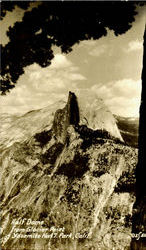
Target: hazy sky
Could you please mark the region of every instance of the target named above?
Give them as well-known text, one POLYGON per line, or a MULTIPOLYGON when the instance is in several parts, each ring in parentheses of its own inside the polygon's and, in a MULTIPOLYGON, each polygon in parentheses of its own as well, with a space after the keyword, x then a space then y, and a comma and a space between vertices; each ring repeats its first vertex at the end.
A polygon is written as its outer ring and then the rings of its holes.
MULTIPOLYGON (((69 90, 75 91, 78 89, 85 88, 92 92, 96 93, 101 98, 102 98, 112 112, 112 113, 123 116, 138 116, 139 112, 139 108, 141 91, 141 77, 143 53, 143 38, 145 23, 145 18, 146 10, 144 7, 139 13, 133 26, 127 33, 117 37, 112 32, 108 32, 107 36, 95 41, 84 41, 73 47, 73 51, 69 55, 62 54, 58 48, 54 48, 55 56, 50 67, 42 68, 38 64, 34 64, 25 68, 25 74, 20 77, 16 86, 12 91, 5 96, 0 97, 1 103, 1 112, 18 113, 22 112, 23 113, 28 111, 46 106, 53 102, 63 98, 67 98, 67 94, 69 90)), ((21 19, 24 12, 17 8, 13 13, 8 13, 4 20, 1 23, 2 30, 1 34, 2 44, 7 43, 6 31, 9 25, 13 25, 14 22, 21 19)))

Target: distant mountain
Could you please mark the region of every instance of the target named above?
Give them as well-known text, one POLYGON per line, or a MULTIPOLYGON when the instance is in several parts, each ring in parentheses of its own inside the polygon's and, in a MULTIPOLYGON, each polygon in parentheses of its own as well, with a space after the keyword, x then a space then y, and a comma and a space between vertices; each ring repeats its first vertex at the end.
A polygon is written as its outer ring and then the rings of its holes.
POLYGON ((126 144, 130 146, 135 147, 137 148, 138 146, 138 142, 139 126, 139 118, 131 117, 123 117, 115 115, 113 116, 116 118, 116 122, 122 136, 126 144))
POLYGON ((3 118, 0 140, 1 159, 0 174, 1 182, 0 187, 1 234, 1 249, 26 249, 39 250, 37 249, 52 250, 61 249, 66 250, 79 249, 77 250, 90 249, 107 249, 111 250, 116 249, 128 249, 130 242, 132 208, 135 198, 134 194, 135 180, 135 170, 137 162, 137 149, 127 146, 123 141, 113 116, 101 99, 94 100, 88 93, 79 93, 75 94, 70 91, 67 102, 61 101, 43 109, 31 111, 23 115, 11 118, 5 114, 3 118), (38 226, 35 225, 36 221, 42 224, 38 226), (18 222, 14 227, 14 222, 18 222), (35 222, 31 225, 31 221, 35 222))

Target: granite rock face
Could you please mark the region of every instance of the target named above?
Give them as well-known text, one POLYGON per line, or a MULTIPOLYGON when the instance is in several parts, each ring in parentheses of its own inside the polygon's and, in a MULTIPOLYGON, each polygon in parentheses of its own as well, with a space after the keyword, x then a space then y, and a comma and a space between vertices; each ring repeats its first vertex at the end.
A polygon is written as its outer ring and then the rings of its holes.
POLYGON ((127 146, 122 141, 116 130, 115 135, 110 133, 105 127, 112 127, 109 119, 112 115, 105 117, 100 128, 102 115, 98 115, 101 111, 97 111, 94 117, 91 111, 92 107, 95 107, 95 103, 91 103, 90 107, 84 106, 80 94, 76 94, 70 92, 66 103, 64 102, 57 103, 42 110, 33 111, 11 120, 13 122, 8 126, 3 126, 1 141, 1 168, 0 172, 1 184, 0 190, 1 204, 1 231, 2 235, 1 248, 6 250, 11 249, 29 249, 36 250, 40 249, 49 250, 71 250, 98 249, 105 250, 109 249, 122 250, 129 249, 131 238, 131 225, 132 208, 135 198, 134 188, 135 186, 135 169, 137 162, 137 149, 127 146), (106 125, 106 119, 108 120, 108 126, 106 125))
POLYGON ((100 98, 96 98, 94 101, 94 95, 88 95, 89 93, 82 90, 82 91, 78 92, 76 97, 75 93, 69 92, 68 100, 67 103, 63 109, 58 109, 55 113, 53 125, 53 129, 58 139, 64 142, 66 135, 66 131, 68 126, 71 125, 77 126, 78 125, 82 126, 83 125, 93 130, 105 130, 111 134, 111 135, 120 140, 123 141, 122 137, 118 128, 116 124, 116 120, 112 114, 108 109, 100 98))

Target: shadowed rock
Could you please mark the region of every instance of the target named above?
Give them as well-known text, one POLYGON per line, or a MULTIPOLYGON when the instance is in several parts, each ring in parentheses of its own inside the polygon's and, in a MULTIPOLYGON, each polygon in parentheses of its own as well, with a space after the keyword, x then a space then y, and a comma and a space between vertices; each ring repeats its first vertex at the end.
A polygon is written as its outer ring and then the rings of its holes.
POLYGON ((53 124, 53 130, 55 134, 57 140, 63 143, 65 142, 67 133, 67 129, 69 125, 76 125, 79 123, 80 119, 79 114, 79 110, 77 98, 75 94, 71 92, 69 92, 68 100, 66 105, 63 109, 59 109, 55 112, 53 124))

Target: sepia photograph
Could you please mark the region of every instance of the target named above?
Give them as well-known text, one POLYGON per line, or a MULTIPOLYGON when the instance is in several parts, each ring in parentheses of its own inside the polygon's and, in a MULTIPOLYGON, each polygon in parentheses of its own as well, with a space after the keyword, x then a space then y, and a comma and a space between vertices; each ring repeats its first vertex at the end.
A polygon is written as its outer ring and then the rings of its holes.
POLYGON ((0 88, 0 199, 0 250, 146 250, 146 191, 144 170, 145 164, 145 120, 144 115, 145 97, 144 54, 146 18, 146 6, 145 1, 1 1, 0 41, 1 45, 0 88))

